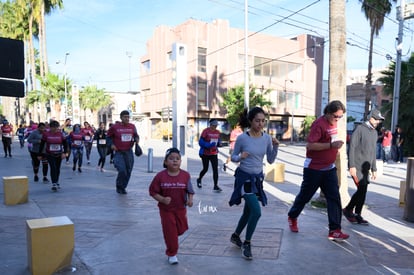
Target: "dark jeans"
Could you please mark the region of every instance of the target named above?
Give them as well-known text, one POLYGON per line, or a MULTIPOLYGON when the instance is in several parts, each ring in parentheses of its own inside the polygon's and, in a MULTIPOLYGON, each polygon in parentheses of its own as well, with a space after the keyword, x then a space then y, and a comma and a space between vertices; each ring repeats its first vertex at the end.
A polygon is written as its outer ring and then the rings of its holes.
POLYGON ((118 171, 118 175, 116 179, 116 185, 117 189, 125 189, 127 186, 129 182, 134 164, 134 155, 131 149, 127 151, 119 151, 115 152, 114 159, 114 165, 115 167, 118 171))
POLYGON ((90 156, 92 148, 92 143, 90 142, 85 142, 84 144, 86 155, 87 162, 88 161, 90 161, 90 156))
POLYGON ((329 224, 329 229, 332 230, 341 229, 341 224, 342 212, 341 201, 339 191, 338 181, 336 168, 325 171, 313 170, 308 168, 304 168, 303 175, 303 181, 299 193, 296 197, 293 205, 289 211, 288 216, 292 218, 297 218, 300 214, 304 207, 311 199, 317 190, 320 187, 326 198, 329 224))
POLYGON ((73 162, 73 167, 77 167, 76 166, 77 163, 79 168, 82 167, 83 159, 83 148, 78 148, 72 147, 73 162))
POLYGON ((216 155, 204 155, 202 156, 201 156, 203 167, 199 175, 199 179, 201 180, 206 173, 207 173, 209 165, 209 162, 211 162, 212 169, 213 173, 213 178, 214 186, 217 186, 218 180, 218 156, 216 155))
POLYGON ((60 154, 58 155, 47 155, 47 159, 50 167, 50 174, 52 183, 58 183, 60 174, 60 171, 62 159, 60 154))
POLYGON ((103 168, 105 163, 107 152, 107 146, 105 145, 102 146, 98 145, 97 147, 98 153, 100 157, 98 163, 98 167, 99 165, 102 169, 103 168))

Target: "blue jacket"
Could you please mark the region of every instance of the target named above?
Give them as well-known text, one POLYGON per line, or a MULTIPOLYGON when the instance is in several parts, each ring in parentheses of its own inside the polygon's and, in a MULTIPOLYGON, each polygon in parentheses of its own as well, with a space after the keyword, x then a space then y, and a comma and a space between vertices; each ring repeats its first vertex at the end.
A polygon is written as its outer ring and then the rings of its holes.
POLYGON ((246 181, 250 181, 252 184, 252 192, 258 195, 259 199, 264 207, 267 203, 267 198, 265 193, 263 189, 263 181, 264 177, 263 172, 256 174, 249 174, 243 171, 238 167, 235 172, 235 179, 234 190, 232 194, 229 203, 230 207, 235 204, 238 205, 241 203, 242 193, 242 189, 246 181))

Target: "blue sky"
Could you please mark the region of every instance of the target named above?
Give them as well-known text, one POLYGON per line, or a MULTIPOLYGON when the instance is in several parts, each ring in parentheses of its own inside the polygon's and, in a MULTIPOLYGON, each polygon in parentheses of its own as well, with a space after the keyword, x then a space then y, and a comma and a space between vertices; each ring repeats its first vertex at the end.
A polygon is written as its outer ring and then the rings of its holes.
MULTIPOLYGON (((139 90, 139 58, 146 53, 145 43, 152 35, 155 27, 161 25, 175 26, 190 18, 210 22, 217 18, 229 20, 231 27, 244 29, 244 0, 81 0, 68 0, 64 2, 65 9, 56 11, 46 18, 49 61, 51 72, 64 74, 64 66, 55 61, 64 61, 65 53, 69 53, 66 68, 68 77, 81 86, 93 84, 108 91, 124 92, 129 90, 129 58, 125 52, 131 52, 132 90, 139 90)), ((303 1, 281 0, 249 0, 249 30, 254 32, 266 28, 263 33, 288 38, 304 33, 308 33, 329 38, 328 29, 329 0, 307 0, 303 1)), ((346 2, 347 22, 347 40, 356 46, 348 46, 347 69, 367 69, 369 34, 368 23, 360 9, 360 3, 356 0, 350 0, 346 2)), ((395 39, 398 33, 395 8, 385 22, 379 37, 374 42, 376 53, 373 57, 373 68, 381 68, 387 66, 386 54, 395 55, 395 39)), ((413 33, 405 31, 403 54, 408 54, 413 33)), ((326 51, 324 60, 328 60, 326 51)), ((328 68, 324 71, 326 77, 328 68)))

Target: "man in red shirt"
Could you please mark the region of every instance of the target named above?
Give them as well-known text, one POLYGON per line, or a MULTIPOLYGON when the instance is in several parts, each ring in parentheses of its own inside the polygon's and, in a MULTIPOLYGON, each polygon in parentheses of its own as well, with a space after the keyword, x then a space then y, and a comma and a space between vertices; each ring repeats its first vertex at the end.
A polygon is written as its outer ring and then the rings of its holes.
POLYGON ((343 117, 346 110, 345 106, 339 101, 332 101, 324 108, 324 115, 313 122, 307 141, 306 152, 306 158, 304 164, 303 179, 299 194, 296 197, 293 205, 288 213, 288 221, 291 232, 298 232, 297 219, 304 207, 310 200, 318 189, 319 187, 326 196, 329 225, 329 230, 328 239, 335 241, 343 241, 350 236, 341 232, 341 225, 342 209, 338 183, 337 170, 335 166, 336 155, 344 143, 337 138, 338 131, 337 126, 337 121, 343 117))
POLYGON ((116 189, 117 193, 122 194, 127 194, 126 190, 132 171, 134 164, 134 155, 132 151, 132 147, 134 146, 134 143, 139 143, 139 137, 135 125, 129 122, 130 115, 128 111, 125 110, 120 113, 121 123, 116 123, 108 130, 107 135, 109 139, 111 149, 114 151, 114 166, 118 171, 118 175, 116 179, 116 189))

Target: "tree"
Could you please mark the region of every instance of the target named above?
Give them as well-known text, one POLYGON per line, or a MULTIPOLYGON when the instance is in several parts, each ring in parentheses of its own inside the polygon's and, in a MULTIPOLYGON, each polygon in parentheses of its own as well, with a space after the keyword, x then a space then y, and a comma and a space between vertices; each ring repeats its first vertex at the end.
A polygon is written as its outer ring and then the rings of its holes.
MULTIPOLYGON (((411 156, 414 152, 414 140, 408 137, 414 137, 414 129, 412 126, 412 121, 414 121, 414 108, 412 108, 412 102, 414 102, 414 93, 412 92, 414 89, 414 53, 412 53, 410 58, 406 61, 401 61, 400 92, 399 104, 398 123, 402 128, 406 136, 404 147, 405 154, 411 156)), ((392 97, 394 88, 395 62, 391 62, 388 69, 381 72, 381 74, 385 75, 377 80, 381 81, 384 85, 383 93, 392 97)), ((392 113, 392 102, 390 102, 382 106, 381 110, 385 116, 384 126, 390 129, 392 113)), ((395 128, 390 130, 394 132, 395 128)))
MULTIPOLYGON (((221 106, 226 108, 227 112, 227 120, 232 128, 238 123, 239 117, 242 113, 244 109, 244 85, 240 85, 233 88, 230 88, 227 93, 223 93, 223 101, 221 104, 221 106)), ((270 107, 273 102, 266 100, 264 96, 270 94, 271 90, 258 89, 254 87, 250 87, 249 96, 249 108, 257 106, 264 107, 270 107)))
MULTIPOLYGON (((386 0, 360 0, 362 4, 361 10, 364 12, 365 16, 369 22, 370 26, 370 39, 368 63, 368 72, 366 80, 365 93, 365 112, 364 117, 366 117, 369 112, 370 106, 371 96, 372 74, 372 62, 373 44, 374 36, 378 36, 379 32, 382 28, 384 23, 384 19, 391 11, 392 5, 390 1, 386 0)), ((398 0, 392 0, 392 2, 396 2, 398 0)))
POLYGON ((79 95, 80 99, 80 107, 85 110, 88 109, 93 113, 93 112, 98 111, 102 108, 107 106, 111 104, 112 102, 110 95, 105 92, 104 89, 98 89, 96 85, 91 85, 93 86, 87 86, 81 90, 79 95))

